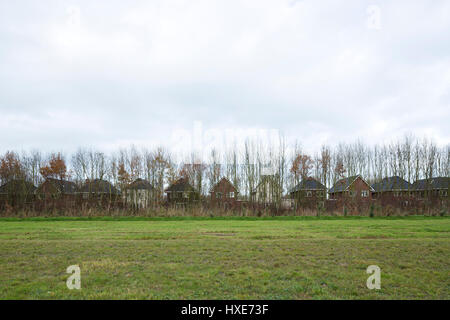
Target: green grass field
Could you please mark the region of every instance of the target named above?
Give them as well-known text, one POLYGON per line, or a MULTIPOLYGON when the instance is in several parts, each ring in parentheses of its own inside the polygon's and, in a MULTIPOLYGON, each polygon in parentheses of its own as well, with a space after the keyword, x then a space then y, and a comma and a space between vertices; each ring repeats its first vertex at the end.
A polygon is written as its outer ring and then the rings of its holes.
POLYGON ((446 217, 364 218, 285 218, 242 218, 216 219, 212 218, 172 219, 143 218, 113 219, 0 219, 0 299, 450 299, 450 219, 446 217), (77 264, 81 267, 81 290, 69 290, 66 286, 67 266, 77 264), (373 263, 381 268, 381 290, 368 290, 366 268, 373 263))

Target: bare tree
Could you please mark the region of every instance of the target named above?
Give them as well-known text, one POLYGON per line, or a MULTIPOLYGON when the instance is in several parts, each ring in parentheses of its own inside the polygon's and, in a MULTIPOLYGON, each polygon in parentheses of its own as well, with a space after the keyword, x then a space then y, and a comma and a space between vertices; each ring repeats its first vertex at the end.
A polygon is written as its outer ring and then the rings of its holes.
POLYGON ((220 158, 219 154, 216 149, 212 149, 210 155, 210 162, 208 166, 208 170, 207 174, 208 182, 210 188, 214 186, 219 180, 221 176, 222 172, 222 167, 220 163, 220 158))
POLYGON ((38 150, 33 150, 28 154, 24 153, 22 157, 22 161, 21 161, 25 171, 28 180, 37 186, 42 182, 42 179, 39 171, 43 161, 41 152, 38 150))
POLYGON ((251 197, 251 194, 254 190, 256 186, 257 176, 257 170, 254 157, 255 153, 255 146, 251 141, 247 139, 244 146, 244 168, 246 184, 246 194, 251 197))
POLYGON ((321 167, 321 182, 326 186, 331 184, 329 180, 331 176, 330 172, 331 164, 331 151, 329 147, 327 146, 322 146, 321 149, 320 165, 321 167))

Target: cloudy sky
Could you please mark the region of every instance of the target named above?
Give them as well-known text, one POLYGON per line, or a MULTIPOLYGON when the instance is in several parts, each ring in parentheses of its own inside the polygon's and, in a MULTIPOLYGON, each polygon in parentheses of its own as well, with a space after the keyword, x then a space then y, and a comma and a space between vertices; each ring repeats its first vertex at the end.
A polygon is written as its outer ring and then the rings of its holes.
POLYGON ((279 131, 289 139, 297 139, 312 152, 323 143, 353 142, 357 137, 368 143, 386 142, 408 133, 433 138, 440 146, 450 142, 450 1, 389 1, 250 0, 166 0, 128 1, 0 1, 0 151, 39 148, 45 151, 72 151, 79 146, 97 147, 106 151, 130 144, 145 146, 165 145, 174 148, 188 147, 194 136, 200 136, 203 144, 220 144, 223 137, 242 138, 254 134, 264 136, 279 131))

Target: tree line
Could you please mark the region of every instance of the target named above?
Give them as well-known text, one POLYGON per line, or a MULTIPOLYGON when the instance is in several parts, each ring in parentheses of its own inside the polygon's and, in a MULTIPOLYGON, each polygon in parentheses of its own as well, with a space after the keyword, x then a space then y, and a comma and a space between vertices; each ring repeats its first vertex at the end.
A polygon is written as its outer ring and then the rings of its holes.
POLYGON ((329 188, 338 180, 345 177, 360 174, 370 183, 392 176, 398 176, 410 182, 440 176, 448 177, 450 169, 450 145, 439 147, 433 140, 406 135, 401 139, 386 144, 368 145, 359 140, 352 143, 339 143, 333 146, 323 145, 315 152, 310 154, 304 150, 299 142, 287 144, 285 138, 280 136, 278 143, 269 144, 256 140, 246 140, 242 147, 229 147, 224 150, 211 149, 206 156, 193 152, 186 155, 177 156, 164 147, 149 149, 132 146, 108 153, 92 148, 80 148, 72 154, 56 152, 46 154, 39 150, 18 152, 13 150, 7 151, 0 156, 0 185, 15 179, 24 179, 38 186, 47 178, 70 180, 80 185, 89 180, 99 179, 106 180, 121 189, 138 178, 146 179, 154 186, 159 197, 163 197, 165 187, 181 177, 186 178, 202 195, 207 195, 211 187, 223 177, 227 177, 240 191, 241 196, 246 197, 257 185, 263 175, 274 175, 285 193, 306 177, 314 177, 329 188))

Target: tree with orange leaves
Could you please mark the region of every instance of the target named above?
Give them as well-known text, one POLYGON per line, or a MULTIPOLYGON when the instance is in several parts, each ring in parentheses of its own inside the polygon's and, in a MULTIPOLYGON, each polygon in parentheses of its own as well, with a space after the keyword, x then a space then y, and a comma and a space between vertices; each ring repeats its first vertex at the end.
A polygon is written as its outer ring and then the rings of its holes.
POLYGON ((290 170, 294 175, 295 180, 298 184, 300 176, 303 179, 307 178, 313 165, 313 161, 310 156, 306 155, 298 154, 295 158, 292 164, 291 170, 290 170))
POLYGON ((66 179, 67 175, 67 168, 65 162, 60 153, 56 154, 52 154, 47 164, 39 169, 42 176, 46 179, 49 178, 53 178, 57 179, 62 180, 66 179))
POLYGON ((14 179, 25 179, 25 173, 24 171, 18 155, 15 152, 7 151, 4 156, 0 158, 0 178, 3 183, 5 183, 14 179))
POLYGON ((118 177, 118 181, 122 190, 123 189, 131 182, 131 177, 130 175, 125 168, 125 164, 121 161, 118 166, 118 170, 117 173, 118 177))

